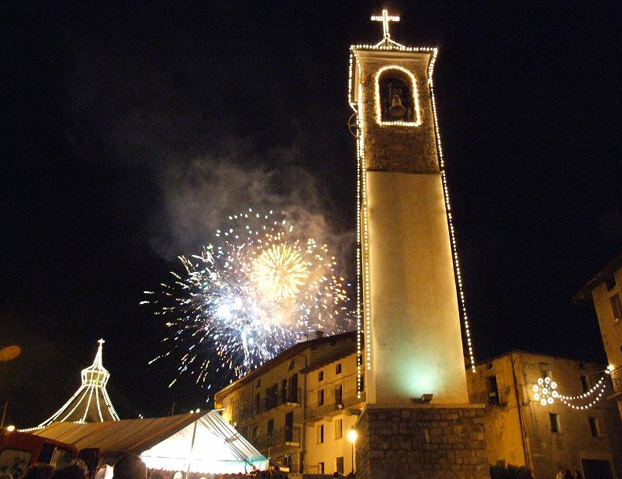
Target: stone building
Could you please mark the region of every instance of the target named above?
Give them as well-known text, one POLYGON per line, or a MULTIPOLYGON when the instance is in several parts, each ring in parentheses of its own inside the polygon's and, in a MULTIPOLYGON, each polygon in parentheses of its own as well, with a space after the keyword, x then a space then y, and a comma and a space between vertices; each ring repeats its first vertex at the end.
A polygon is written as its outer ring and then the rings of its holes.
POLYGON ((613 383, 613 391, 608 400, 617 402, 620 414, 622 418, 622 255, 619 255, 583 287, 574 297, 577 302, 593 306, 597 315, 604 346, 611 369, 611 375, 613 383))
POLYGON ((533 471, 535 478, 552 478, 561 469, 580 470, 585 478, 622 477, 622 424, 615 404, 605 398, 611 391, 610 379, 605 366, 581 361, 541 355, 515 350, 477 366, 476 373, 467 375, 471 402, 486 403, 484 418, 490 464, 502 463, 527 467, 533 471), (541 386, 534 392, 534 387, 547 376, 555 388, 549 387, 551 400, 544 400, 541 386), (600 384, 604 384, 604 391, 599 398, 600 384), (598 399, 591 407, 580 409, 592 403, 598 399), (553 399, 552 390, 558 393, 553 399))
POLYGON ((357 387, 356 332, 350 332, 324 338, 320 332, 315 339, 296 344, 273 359, 220 391, 216 395, 216 407, 224 408, 223 417, 264 454, 295 472, 318 474, 348 473, 353 469, 352 458, 353 450, 346 433, 354 426, 364 402, 365 392, 359 392, 357 387))

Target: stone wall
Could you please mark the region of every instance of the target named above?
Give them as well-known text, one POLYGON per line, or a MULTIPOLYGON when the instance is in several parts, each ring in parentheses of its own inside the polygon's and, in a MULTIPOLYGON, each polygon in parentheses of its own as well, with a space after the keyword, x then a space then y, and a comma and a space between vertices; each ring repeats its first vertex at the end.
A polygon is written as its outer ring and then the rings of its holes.
POLYGON ((356 457, 357 479, 385 479, 424 478, 428 479, 471 478, 490 478, 489 474, 483 416, 484 411, 482 406, 454 406, 414 405, 410 407, 385 407, 370 405, 364 411, 357 426, 359 437, 356 446, 356 457))

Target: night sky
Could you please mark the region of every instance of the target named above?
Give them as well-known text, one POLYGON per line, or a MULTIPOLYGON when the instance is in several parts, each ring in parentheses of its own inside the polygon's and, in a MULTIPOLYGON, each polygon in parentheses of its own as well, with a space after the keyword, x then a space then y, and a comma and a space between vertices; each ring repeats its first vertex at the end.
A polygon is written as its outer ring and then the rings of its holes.
POLYGON ((589 360, 605 360, 594 311, 572 303, 572 295, 622 249, 622 93, 622 11, 619 2, 449 2, 445 1, 375 2, 163 2, 161 8, 132 1, 122 9, 96 2, 4 2, 2 6, 2 164, 0 172, 0 347, 18 343, 24 350, 17 360, 0 364, 0 402, 9 401, 8 421, 24 427, 38 424, 61 406, 79 385, 79 370, 91 363, 100 337, 105 338, 104 361, 112 376, 107 389, 121 417, 166 415, 175 400, 179 411, 205 406, 205 392, 186 379, 168 389, 177 367, 173 362, 146 363, 163 350, 164 327, 148 307, 139 305, 145 290, 154 289, 180 267, 176 255, 196 253, 225 216, 245 208, 302 208, 323 219, 325 237, 337 243, 344 272, 353 281, 352 239, 355 226, 355 143, 346 126, 351 112, 347 103, 348 49, 352 43, 375 43, 381 39, 381 25, 368 20, 384 6, 403 20, 390 28, 394 39, 404 44, 441 47, 435 71, 435 90, 476 357, 482 359, 517 348, 589 360))

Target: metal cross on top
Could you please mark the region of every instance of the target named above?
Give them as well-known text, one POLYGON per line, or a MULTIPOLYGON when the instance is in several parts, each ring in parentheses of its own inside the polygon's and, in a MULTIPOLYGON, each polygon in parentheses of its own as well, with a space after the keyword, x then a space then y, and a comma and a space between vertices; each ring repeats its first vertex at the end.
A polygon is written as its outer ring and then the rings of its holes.
POLYGON ((102 338, 103 339, 99 339, 97 342, 100 344, 100 348, 105 342, 106 341, 102 338))
POLYGON ((401 21, 399 16, 390 16, 387 9, 383 9, 381 15, 375 15, 371 17, 371 21, 378 21, 383 23, 383 32, 385 41, 390 39, 389 26, 389 22, 393 21, 397 22, 401 21))

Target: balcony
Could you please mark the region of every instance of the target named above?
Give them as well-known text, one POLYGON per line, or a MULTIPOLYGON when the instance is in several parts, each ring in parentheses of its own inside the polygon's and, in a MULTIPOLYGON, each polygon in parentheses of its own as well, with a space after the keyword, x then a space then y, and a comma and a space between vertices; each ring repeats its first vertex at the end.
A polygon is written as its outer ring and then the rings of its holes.
POLYGON ((295 426, 291 428, 286 427, 278 429, 269 434, 258 436, 251 441, 253 445, 263 453, 268 450, 272 450, 287 447, 300 447, 301 427, 299 426, 295 426))
POLYGON ((234 422, 244 423, 245 421, 257 419, 256 417, 272 410, 284 411, 298 407, 302 396, 302 388, 298 388, 293 390, 280 391, 280 394, 262 398, 258 403, 246 403, 243 407, 239 409, 238 416, 234 418, 234 422))
POLYGON ((358 396, 356 390, 347 391, 339 397, 334 397, 322 404, 308 404, 306 410, 306 418, 311 421, 316 420, 321 420, 322 418, 342 411, 365 401, 365 393, 361 391, 360 398, 358 396))
POLYGON ((275 409, 283 410, 297 407, 300 403, 300 400, 302 396, 302 388, 297 388, 297 390, 291 391, 281 391, 281 394, 264 397, 261 402, 260 406, 259 414, 275 409))

